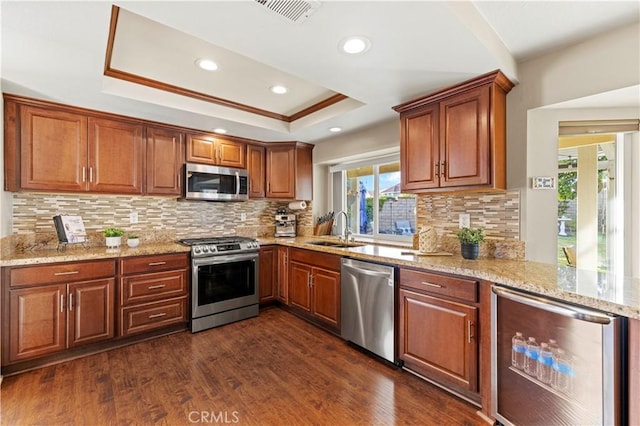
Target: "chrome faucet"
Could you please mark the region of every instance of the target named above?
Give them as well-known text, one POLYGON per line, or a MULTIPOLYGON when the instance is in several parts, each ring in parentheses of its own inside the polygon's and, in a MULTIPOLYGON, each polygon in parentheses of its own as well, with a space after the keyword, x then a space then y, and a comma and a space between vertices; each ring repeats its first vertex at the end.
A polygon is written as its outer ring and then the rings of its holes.
POLYGON ((343 233, 343 235, 338 237, 345 242, 347 245, 349 241, 349 237, 352 233, 352 231, 350 230, 348 214, 345 210, 341 210, 336 216, 336 217, 340 215, 341 214, 343 214, 345 219, 345 223, 343 233))

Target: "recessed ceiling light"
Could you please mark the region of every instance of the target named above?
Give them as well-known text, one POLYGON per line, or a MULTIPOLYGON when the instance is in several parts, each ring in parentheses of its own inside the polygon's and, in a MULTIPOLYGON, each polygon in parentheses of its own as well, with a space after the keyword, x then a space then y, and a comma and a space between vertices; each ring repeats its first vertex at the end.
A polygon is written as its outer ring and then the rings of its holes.
POLYGON ((212 60, 204 58, 200 58, 195 62, 198 67, 204 70, 210 71, 214 71, 218 69, 218 65, 212 60))
POLYGON ((333 127, 329 128, 329 131, 331 132, 338 133, 336 132, 341 132, 342 130, 342 128, 338 127, 333 127))
POLYGON ((278 94, 284 94, 288 92, 288 90, 285 86, 279 85, 275 85, 270 88, 270 89, 273 93, 278 94))
POLYGON ((358 54, 366 52, 371 47, 371 42, 367 38, 360 36, 353 36, 345 38, 341 41, 339 46, 342 51, 349 54, 358 54))
POLYGON ((213 132, 219 134, 226 134, 227 132, 227 130, 223 128, 217 128, 213 129, 213 132))

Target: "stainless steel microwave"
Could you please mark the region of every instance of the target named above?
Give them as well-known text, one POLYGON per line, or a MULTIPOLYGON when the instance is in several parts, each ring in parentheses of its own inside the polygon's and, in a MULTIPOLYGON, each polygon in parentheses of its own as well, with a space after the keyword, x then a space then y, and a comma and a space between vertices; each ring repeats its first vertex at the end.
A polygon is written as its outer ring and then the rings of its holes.
POLYGON ((212 201, 240 201, 248 199, 248 175, 247 170, 243 169, 223 167, 199 164, 187 163, 185 166, 185 199, 212 201))

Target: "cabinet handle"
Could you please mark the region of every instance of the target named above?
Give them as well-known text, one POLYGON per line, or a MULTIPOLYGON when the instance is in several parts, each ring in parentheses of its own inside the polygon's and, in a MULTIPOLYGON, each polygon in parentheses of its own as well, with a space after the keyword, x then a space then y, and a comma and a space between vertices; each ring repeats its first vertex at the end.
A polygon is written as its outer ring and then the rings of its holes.
POLYGON ((439 170, 440 164, 437 162, 436 161, 434 168, 435 166, 435 176, 438 177, 440 176, 440 172, 439 170))
POLYGON ((160 261, 158 262, 151 262, 147 265, 152 266, 158 266, 166 264, 166 261, 160 261))
POLYGON ((164 284, 159 284, 161 285, 156 285, 148 286, 148 288, 149 290, 163 288, 167 285, 164 284))
POLYGON ((445 288, 447 287, 438 284, 426 282, 421 282, 421 284, 433 287, 440 288, 445 288))
POLYGON ((61 314, 65 310, 64 305, 65 297, 62 293, 60 296, 60 310, 61 314))
POLYGON ((70 293, 69 296, 69 311, 72 311, 73 309, 73 293, 70 293))
POLYGON ((180 188, 181 184, 181 178, 180 171, 177 175, 177 187, 180 188))
POLYGON ((440 172, 442 176, 442 177, 446 177, 446 161, 444 161, 441 163, 440 172))
POLYGON ((472 338, 476 337, 472 335, 472 327, 474 327, 474 325, 472 321, 468 320, 467 323, 468 331, 467 329, 468 335, 468 343, 471 343, 472 338))
POLYGON ((77 274, 80 272, 78 271, 68 271, 66 272, 56 272, 55 271, 54 276, 59 276, 70 275, 77 274))
POLYGON ((151 319, 162 317, 167 315, 166 311, 165 313, 161 313, 149 315, 148 318, 151 319))
POLYGON ((82 181, 83 183, 86 182, 86 168, 84 165, 82 168, 82 181))
POLYGON ((311 275, 310 277, 311 287, 314 287, 315 283, 315 279, 314 275, 311 275))
POLYGON ((92 183, 93 181, 93 169, 91 166, 89 169, 89 182, 92 183))

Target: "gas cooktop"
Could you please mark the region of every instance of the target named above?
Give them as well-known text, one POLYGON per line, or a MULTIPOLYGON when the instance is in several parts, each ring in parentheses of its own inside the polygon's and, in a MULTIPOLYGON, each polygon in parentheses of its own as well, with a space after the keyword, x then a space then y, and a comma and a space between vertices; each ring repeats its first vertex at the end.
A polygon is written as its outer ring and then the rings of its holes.
POLYGON ((259 244, 256 239, 238 236, 222 236, 220 237, 212 237, 190 238, 178 240, 180 243, 191 247, 191 253, 193 257, 202 257, 236 253, 257 251, 259 248, 259 244))

